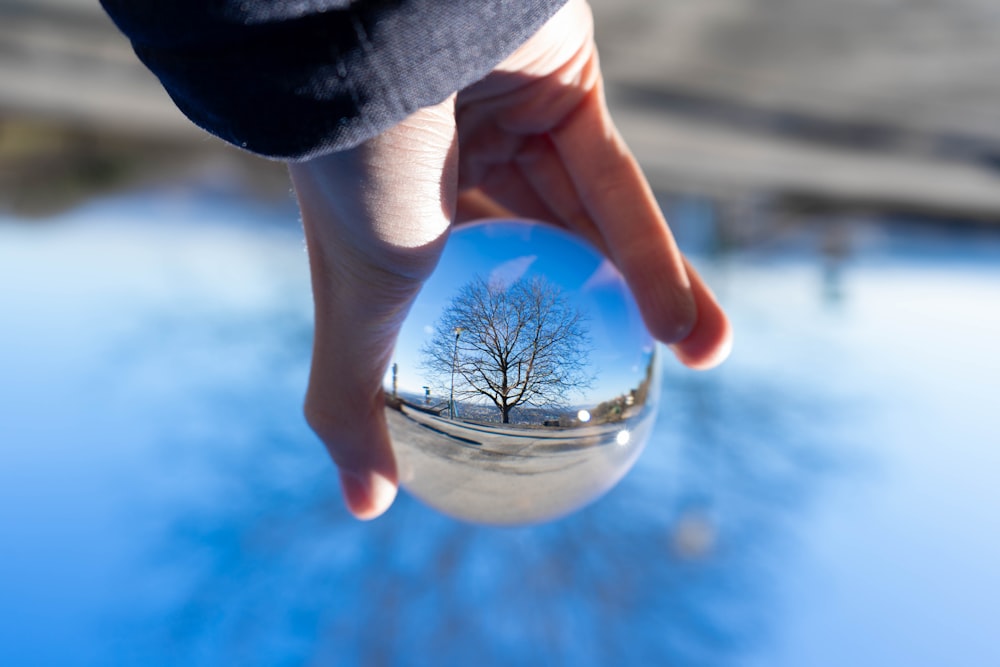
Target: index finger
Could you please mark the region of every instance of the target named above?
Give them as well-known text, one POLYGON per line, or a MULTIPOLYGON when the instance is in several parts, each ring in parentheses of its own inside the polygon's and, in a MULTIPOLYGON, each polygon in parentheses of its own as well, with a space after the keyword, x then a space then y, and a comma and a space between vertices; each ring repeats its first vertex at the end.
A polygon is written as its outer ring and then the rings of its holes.
POLYGON ((583 206, 603 237, 608 252, 630 286, 651 333, 659 340, 673 345, 682 361, 696 367, 706 367, 722 361, 731 342, 731 331, 726 317, 711 292, 696 273, 688 267, 661 212, 651 188, 639 165, 615 127, 606 106, 601 86, 597 85, 585 94, 579 105, 550 135, 583 206))

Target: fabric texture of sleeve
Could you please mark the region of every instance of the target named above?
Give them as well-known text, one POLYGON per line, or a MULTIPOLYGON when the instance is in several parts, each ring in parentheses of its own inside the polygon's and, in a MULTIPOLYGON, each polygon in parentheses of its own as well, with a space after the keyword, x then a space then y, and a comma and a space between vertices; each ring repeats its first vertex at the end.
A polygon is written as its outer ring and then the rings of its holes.
POLYGON ((178 107, 197 125, 239 147, 272 158, 300 160, 352 147, 382 132, 420 108, 439 102, 482 77, 532 35, 566 0, 100 0, 105 9, 131 41, 138 57, 156 74, 178 107))

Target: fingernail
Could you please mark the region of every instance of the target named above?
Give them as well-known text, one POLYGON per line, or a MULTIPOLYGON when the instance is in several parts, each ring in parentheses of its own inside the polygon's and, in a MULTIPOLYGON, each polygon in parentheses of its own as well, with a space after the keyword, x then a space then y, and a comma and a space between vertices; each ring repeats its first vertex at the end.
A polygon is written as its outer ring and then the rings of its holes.
POLYGON ((348 508, 358 519, 365 520, 373 519, 384 513, 391 505, 395 498, 397 491, 396 484, 375 471, 355 472, 341 471, 340 475, 342 488, 348 508))
POLYGON ((690 337, 681 342, 669 346, 682 363, 695 370, 709 370, 721 364, 730 356, 733 346, 733 333, 727 319, 723 318, 720 324, 714 328, 710 327, 695 330, 690 337))
POLYGON ((657 339, 669 345, 681 343, 691 335, 697 324, 697 309, 693 299, 679 297, 673 300, 673 305, 665 309, 663 314, 650 325, 651 332, 657 339))
POLYGON ((680 361, 693 370, 710 370, 722 364, 730 355, 732 348, 732 340, 728 339, 715 348, 705 350, 699 349, 692 352, 680 344, 667 346, 673 351, 680 361))

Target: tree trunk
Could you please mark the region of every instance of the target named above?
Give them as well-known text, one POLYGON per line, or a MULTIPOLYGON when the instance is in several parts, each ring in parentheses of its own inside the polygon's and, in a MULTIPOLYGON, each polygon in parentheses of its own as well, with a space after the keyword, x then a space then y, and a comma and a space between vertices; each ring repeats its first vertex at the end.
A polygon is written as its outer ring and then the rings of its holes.
POLYGON ((501 407, 502 423, 507 424, 509 423, 509 419, 510 407, 506 406, 501 407))

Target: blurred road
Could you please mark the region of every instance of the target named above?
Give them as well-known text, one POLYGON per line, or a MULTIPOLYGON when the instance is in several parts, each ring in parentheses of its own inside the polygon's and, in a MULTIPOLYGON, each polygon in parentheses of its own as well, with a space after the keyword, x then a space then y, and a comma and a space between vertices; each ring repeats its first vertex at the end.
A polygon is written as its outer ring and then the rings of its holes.
POLYGON ((0 0, 0 116, 25 115, 92 126, 102 126, 126 133, 154 133, 188 140, 204 138, 175 108, 156 80, 137 60, 128 42, 116 29, 95 0, 0 0))
POLYGON ((1000 38, 1000 5, 988 0, 701 0, 594 0, 598 41, 621 127, 656 184, 669 189, 723 191, 760 189, 837 200, 1000 219, 1000 38))
MULTIPOLYGON (((698 0, 593 0, 599 44, 617 119, 656 188, 666 192, 695 192, 724 197, 764 191, 828 202, 852 203, 1000 220, 1000 38, 1000 5, 990 0, 698 0)), ((180 117, 150 74, 144 71, 93 0, 0 0, 0 116, 30 115, 112 127, 118 132, 159 135, 203 142, 205 136, 180 117)))

